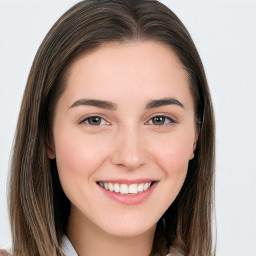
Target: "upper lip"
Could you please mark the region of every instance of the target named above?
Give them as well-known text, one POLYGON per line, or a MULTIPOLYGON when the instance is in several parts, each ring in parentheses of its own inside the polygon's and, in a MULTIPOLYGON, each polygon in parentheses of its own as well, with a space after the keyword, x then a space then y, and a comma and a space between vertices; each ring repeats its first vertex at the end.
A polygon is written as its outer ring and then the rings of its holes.
POLYGON ((128 184, 126 185, 134 184, 138 184, 150 182, 154 182, 158 180, 147 178, 145 179, 114 179, 98 180, 97 182, 109 183, 116 184, 114 183, 123 184, 128 184))

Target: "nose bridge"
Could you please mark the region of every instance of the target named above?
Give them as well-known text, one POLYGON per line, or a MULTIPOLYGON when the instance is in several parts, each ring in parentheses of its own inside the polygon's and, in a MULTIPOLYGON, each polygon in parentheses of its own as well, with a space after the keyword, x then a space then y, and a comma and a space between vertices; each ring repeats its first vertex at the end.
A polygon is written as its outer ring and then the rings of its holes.
POLYGON ((146 154, 144 141, 142 132, 139 126, 132 124, 127 125, 127 126, 119 128, 118 133, 115 138, 114 149, 113 149, 111 158, 113 163, 117 165, 121 165, 129 169, 134 169, 138 168, 145 163, 146 159, 146 154))

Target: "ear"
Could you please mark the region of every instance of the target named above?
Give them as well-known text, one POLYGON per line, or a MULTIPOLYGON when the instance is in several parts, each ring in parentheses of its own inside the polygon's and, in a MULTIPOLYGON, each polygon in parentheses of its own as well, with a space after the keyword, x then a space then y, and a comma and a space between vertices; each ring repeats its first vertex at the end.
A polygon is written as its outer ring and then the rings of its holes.
POLYGON ((46 140, 47 151, 46 149, 48 158, 53 159, 55 158, 55 149, 53 140, 53 136, 50 136, 48 132, 46 140))
POLYGON ((192 160, 194 157, 195 149, 196 151, 197 142, 199 134, 200 133, 196 132, 195 135, 194 141, 192 147, 192 151, 190 156, 190 160, 192 160))

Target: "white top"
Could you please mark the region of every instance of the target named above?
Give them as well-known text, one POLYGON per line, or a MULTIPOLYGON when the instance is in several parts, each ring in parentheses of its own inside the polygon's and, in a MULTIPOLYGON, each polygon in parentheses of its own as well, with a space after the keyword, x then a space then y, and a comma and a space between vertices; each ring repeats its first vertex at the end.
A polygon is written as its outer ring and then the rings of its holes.
POLYGON ((62 238, 61 247, 63 250, 64 255, 67 256, 78 256, 78 255, 75 250, 69 239, 68 240, 67 236, 64 235, 62 238))
MULTIPOLYGON (((78 256, 78 255, 75 250, 73 246, 67 237, 67 236, 64 235, 62 238, 61 247, 63 250, 64 255, 67 256, 78 256)), ((169 254, 167 255, 165 256, 172 256, 169 254)))

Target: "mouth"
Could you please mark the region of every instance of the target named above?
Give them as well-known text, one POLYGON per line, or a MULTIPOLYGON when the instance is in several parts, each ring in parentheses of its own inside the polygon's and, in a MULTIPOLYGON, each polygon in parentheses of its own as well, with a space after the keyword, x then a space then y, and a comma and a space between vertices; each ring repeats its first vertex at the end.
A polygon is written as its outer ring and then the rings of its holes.
POLYGON ((109 182, 100 181, 96 183, 107 191, 113 192, 118 194, 127 195, 135 195, 140 194, 144 192, 149 190, 156 182, 156 181, 143 182, 127 184, 128 183, 109 182))

